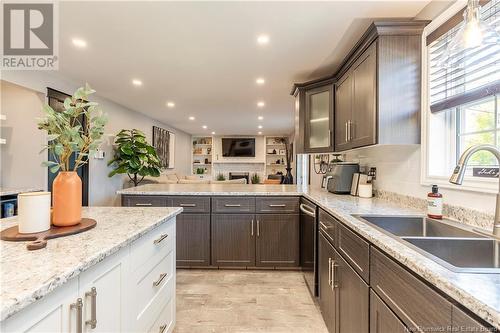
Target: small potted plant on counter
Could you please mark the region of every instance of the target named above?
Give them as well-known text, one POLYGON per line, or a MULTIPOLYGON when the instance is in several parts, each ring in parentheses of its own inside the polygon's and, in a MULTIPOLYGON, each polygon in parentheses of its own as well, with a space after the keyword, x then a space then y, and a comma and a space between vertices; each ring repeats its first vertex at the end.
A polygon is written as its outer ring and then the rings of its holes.
POLYGON ((259 184, 260 182, 260 177, 256 172, 251 178, 251 183, 254 184, 259 184))
POLYGON ((99 148, 104 131, 104 127, 107 122, 106 118, 100 109, 97 103, 88 101, 88 96, 96 92, 87 85, 76 90, 73 96, 65 99, 62 111, 56 111, 48 105, 44 105, 43 110, 46 116, 39 121, 38 129, 48 131, 47 144, 42 151, 48 150, 52 159, 43 163, 53 173, 58 173, 52 185, 52 202, 53 206, 52 223, 56 226, 71 226, 80 223, 82 207, 82 182, 76 170, 88 162, 88 154, 93 152, 99 148))
POLYGON ((217 181, 224 181, 226 180, 225 176, 221 173, 220 172, 217 176, 217 181))
POLYGON ((127 130, 123 128, 117 135, 115 141, 116 148, 114 158, 108 162, 108 166, 112 166, 115 168, 108 175, 109 178, 117 174, 126 174, 136 187, 146 176, 159 177, 161 172, 161 163, 156 151, 147 141, 144 133, 136 129, 127 130))

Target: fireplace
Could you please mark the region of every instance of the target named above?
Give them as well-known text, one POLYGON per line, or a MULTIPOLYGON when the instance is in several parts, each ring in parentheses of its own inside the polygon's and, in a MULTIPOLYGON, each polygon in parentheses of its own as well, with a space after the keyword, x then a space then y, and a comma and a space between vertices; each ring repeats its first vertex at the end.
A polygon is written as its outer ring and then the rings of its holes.
POLYGON ((230 172, 229 174, 229 178, 230 180, 235 179, 246 179, 247 184, 251 183, 250 182, 249 173, 247 172, 230 172))

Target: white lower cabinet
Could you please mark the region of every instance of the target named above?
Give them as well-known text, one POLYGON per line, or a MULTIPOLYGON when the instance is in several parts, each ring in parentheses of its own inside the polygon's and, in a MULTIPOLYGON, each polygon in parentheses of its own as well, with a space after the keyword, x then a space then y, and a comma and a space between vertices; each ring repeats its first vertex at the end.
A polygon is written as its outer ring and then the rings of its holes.
POLYGON ((175 320, 175 218, 158 227, 136 241, 103 260, 42 298, 1 323, 1 332, 86 333, 144 332, 167 333, 172 332, 175 320))

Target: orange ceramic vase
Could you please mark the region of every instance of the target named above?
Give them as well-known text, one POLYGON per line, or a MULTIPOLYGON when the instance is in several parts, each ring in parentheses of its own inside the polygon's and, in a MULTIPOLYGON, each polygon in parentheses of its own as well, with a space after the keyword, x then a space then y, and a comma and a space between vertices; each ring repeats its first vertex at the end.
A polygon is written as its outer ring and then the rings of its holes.
POLYGON ((82 200, 82 183, 80 178, 77 173, 73 171, 74 172, 59 172, 54 181, 52 187, 53 209, 52 224, 56 226, 70 226, 78 224, 81 220, 82 200))

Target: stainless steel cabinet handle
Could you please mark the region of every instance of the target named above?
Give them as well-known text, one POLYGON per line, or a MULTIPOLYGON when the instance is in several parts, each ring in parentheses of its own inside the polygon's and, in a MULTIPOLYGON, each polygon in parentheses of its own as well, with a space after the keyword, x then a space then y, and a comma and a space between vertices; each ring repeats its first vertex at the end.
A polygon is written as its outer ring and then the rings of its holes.
POLYGON ((348 122, 349 126, 349 140, 350 142, 353 138, 352 131, 352 127, 353 123, 351 120, 348 122))
POLYGON ((261 221, 257 220, 257 237, 261 236, 260 235, 260 222, 261 221))
POLYGON ((324 229, 327 230, 333 227, 329 226, 328 226, 321 221, 319 221, 320 226, 324 229))
POLYGON ((241 204, 225 204, 225 207, 241 207, 241 204))
POLYGON ((152 203, 136 203, 135 206, 152 206, 152 203))
POLYGON ((331 265, 332 259, 330 258, 328 258, 328 283, 330 287, 331 285, 331 280, 332 282, 331 274, 332 276, 331 272, 332 274, 331 265))
POLYGON ((85 293, 85 296, 91 298, 91 319, 86 321, 85 323, 86 325, 90 325, 91 329, 95 329, 97 324, 96 311, 96 299, 97 295, 96 288, 92 287, 90 291, 85 293))
POLYGON ((345 125, 345 141, 347 142, 349 141, 348 130, 349 132, 348 128, 349 124, 348 126, 348 122, 346 122, 345 125))
POLYGON ((166 330, 167 326, 165 323, 164 325, 160 326, 159 329, 159 333, 162 333, 166 330))
POLYGON ((286 207, 286 204, 270 204, 267 206, 272 207, 286 207))
POLYGON ((159 276, 158 280, 153 282, 153 286, 156 287, 160 285, 166 277, 167 275, 167 273, 163 273, 159 276))
POLYGON ((168 234, 164 234, 160 235, 160 237, 154 240, 154 244, 158 244, 162 242, 162 241, 168 237, 168 234))
POLYGON ((309 206, 301 203, 299 207, 302 212, 312 217, 315 217, 316 215, 313 208, 309 206))
POLYGON ((336 279, 337 275, 336 270, 339 265, 336 262, 336 260, 332 260, 331 268, 332 270, 332 285, 331 283, 332 290, 338 287, 338 283, 336 279))
POLYGON ((182 203, 178 205, 181 207, 196 207, 196 204, 188 204, 190 203, 186 204, 182 203))
POLYGON ((74 304, 73 302, 70 306, 70 309, 76 309, 76 333, 82 333, 82 329, 83 329, 82 325, 83 319, 83 315, 82 310, 83 306, 83 302, 81 298, 78 298, 74 304))
POLYGON ((251 223, 251 236, 254 236, 254 221, 252 218, 251 223))

